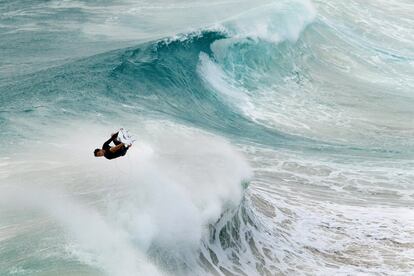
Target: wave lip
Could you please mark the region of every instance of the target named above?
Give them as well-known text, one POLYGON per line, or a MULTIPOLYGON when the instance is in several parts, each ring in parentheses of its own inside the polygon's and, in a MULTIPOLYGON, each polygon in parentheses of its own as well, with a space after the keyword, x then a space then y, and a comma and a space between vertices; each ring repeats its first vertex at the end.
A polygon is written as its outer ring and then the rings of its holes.
POLYGON ((311 2, 307 0, 301 0, 287 1, 283 0, 275 3, 266 4, 237 15, 222 23, 224 27, 232 38, 238 39, 243 38, 258 39, 274 43, 279 43, 286 40, 292 41, 296 41, 299 37, 304 28, 314 20, 316 16, 316 11, 311 2))

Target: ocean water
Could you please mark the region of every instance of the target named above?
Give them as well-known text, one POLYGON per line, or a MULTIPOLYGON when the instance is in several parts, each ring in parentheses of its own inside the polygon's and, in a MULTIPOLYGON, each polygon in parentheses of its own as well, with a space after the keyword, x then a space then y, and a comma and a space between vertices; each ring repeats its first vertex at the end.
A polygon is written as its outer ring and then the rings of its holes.
POLYGON ((0 137, 3 145, 0 150, 0 275, 387 275, 414 275, 414 3, 409 0, 329 0, 260 0, 166 1, 0 0, 0 137), (127 128, 138 139, 125 157, 109 161, 93 157, 93 152, 119 127, 127 128))

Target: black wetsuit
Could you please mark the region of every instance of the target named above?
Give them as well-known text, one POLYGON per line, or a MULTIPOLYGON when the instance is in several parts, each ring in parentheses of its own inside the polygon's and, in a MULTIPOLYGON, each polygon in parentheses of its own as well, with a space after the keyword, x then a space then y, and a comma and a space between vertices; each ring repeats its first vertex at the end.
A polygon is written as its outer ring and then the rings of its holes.
POLYGON ((126 146, 124 144, 123 147, 116 152, 111 152, 110 150, 111 146, 109 145, 112 141, 116 145, 118 145, 122 143, 116 140, 116 138, 118 133, 115 133, 110 139, 103 144, 102 149, 106 151, 105 152, 104 157, 108 159, 113 159, 125 155, 128 149, 128 147, 124 147, 126 146))

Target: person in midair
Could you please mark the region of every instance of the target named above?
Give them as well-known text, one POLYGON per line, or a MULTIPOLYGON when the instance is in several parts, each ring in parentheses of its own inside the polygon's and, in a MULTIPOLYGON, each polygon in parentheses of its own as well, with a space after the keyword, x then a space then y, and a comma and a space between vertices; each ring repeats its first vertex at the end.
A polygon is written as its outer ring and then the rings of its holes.
POLYGON ((94 150, 94 156, 97 157, 101 157, 103 156, 108 159, 114 159, 125 155, 130 147, 132 145, 127 145, 117 140, 118 132, 117 132, 113 134, 112 134, 111 138, 104 143, 101 150, 98 148, 94 150), (112 142, 116 145, 114 146, 110 146, 111 141, 112 142))

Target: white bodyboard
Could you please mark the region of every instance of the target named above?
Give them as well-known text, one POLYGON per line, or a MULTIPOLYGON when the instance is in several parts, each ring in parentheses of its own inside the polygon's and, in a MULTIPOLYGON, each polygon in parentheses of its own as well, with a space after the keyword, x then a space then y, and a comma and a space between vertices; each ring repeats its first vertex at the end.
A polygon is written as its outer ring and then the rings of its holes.
POLYGON ((120 142, 125 144, 126 145, 131 146, 135 141, 135 139, 130 135, 128 131, 122 128, 121 128, 118 133, 117 140, 120 142))

